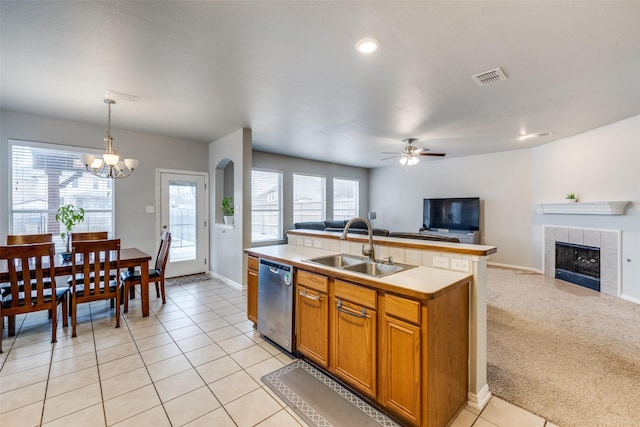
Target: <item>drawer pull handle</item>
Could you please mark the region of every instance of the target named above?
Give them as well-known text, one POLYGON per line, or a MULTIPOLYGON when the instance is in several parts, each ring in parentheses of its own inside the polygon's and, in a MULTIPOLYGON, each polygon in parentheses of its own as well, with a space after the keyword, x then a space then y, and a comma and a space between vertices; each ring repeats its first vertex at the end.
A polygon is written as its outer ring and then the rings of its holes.
POLYGON ((321 299, 321 295, 319 294, 316 296, 308 294, 306 289, 304 289, 299 291, 299 295, 306 298, 316 301, 318 301, 321 299))
POLYGON ((342 301, 338 298, 337 305, 337 309, 338 311, 351 316, 359 318, 366 318, 366 308, 364 307, 361 308, 361 312, 360 314, 352 312, 352 311, 342 308, 342 301))

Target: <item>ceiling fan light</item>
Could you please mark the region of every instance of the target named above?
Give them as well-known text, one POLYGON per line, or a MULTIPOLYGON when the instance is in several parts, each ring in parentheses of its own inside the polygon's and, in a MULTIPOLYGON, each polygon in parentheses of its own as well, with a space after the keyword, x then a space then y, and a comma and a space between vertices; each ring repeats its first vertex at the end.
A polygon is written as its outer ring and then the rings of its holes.
POLYGON ((407 158, 406 156, 402 156, 399 160, 400 164, 403 165, 403 166, 407 164, 407 158))
POLYGON ((409 158, 407 163, 408 163, 409 166, 412 166, 418 163, 419 161, 419 159, 417 157, 413 156, 409 158))

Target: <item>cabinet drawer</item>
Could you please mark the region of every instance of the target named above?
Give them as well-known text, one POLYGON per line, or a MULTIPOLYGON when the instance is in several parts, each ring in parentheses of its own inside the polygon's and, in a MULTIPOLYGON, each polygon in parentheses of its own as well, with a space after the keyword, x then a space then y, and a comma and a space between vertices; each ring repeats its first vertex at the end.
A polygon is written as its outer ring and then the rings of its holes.
POLYGON ((385 294, 385 310, 386 314, 417 324, 420 324, 420 302, 412 300, 389 294, 385 294))
POLYGON ((334 281, 334 292, 335 298, 347 300, 368 308, 377 309, 377 304, 376 291, 366 288, 337 280, 334 281))
POLYGON ((249 256, 248 259, 248 267, 249 269, 258 270, 258 259, 254 257, 249 256))
POLYGON ((328 293, 328 277, 320 275, 307 272, 302 270, 297 270, 296 280, 297 284, 313 289, 326 294, 328 293))

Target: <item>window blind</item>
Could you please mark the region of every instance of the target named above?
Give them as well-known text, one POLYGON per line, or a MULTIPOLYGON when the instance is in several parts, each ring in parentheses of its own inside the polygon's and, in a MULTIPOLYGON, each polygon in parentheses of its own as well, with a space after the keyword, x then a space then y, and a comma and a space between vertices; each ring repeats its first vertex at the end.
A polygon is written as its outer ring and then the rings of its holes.
POLYGON ((359 180, 335 178, 333 180, 333 220, 347 220, 357 216, 359 216, 359 180))
POLYGON ((261 242, 283 240, 282 210, 282 172, 274 172, 268 171, 252 170, 251 192, 252 208, 252 242, 261 242))
POLYGON ((65 231, 64 226, 55 220, 56 213, 59 207, 69 204, 85 209, 85 219, 72 230, 76 232, 93 231, 106 231, 113 237, 114 216, 113 180, 96 177, 86 170, 81 160, 81 154, 90 152, 100 154, 97 150, 89 150, 59 145, 9 140, 10 200, 9 230, 10 234, 24 234, 53 233, 57 253, 64 250, 64 243, 59 234, 65 231))
POLYGON ((326 181, 325 177, 299 174, 293 174, 293 222, 318 221, 322 221, 325 219, 326 205, 326 181))

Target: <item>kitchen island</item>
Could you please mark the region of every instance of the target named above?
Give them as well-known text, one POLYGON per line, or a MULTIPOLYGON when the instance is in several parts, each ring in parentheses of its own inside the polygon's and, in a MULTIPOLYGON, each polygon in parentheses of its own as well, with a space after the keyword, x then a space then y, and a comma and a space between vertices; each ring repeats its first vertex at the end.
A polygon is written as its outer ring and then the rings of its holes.
POLYGON ((307 259, 335 254, 339 251, 290 244, 247 249, 248 261, 248 317, 255 322, 257 318, 257 264, 260 257, 294 266, 296 350, 307 359, 339 378, 407 425, 438 427, 447 425, 466 404, 469 376, 469 289, 474 277, 470 273, 420 266, 379 278, 313 263, 307 259))

